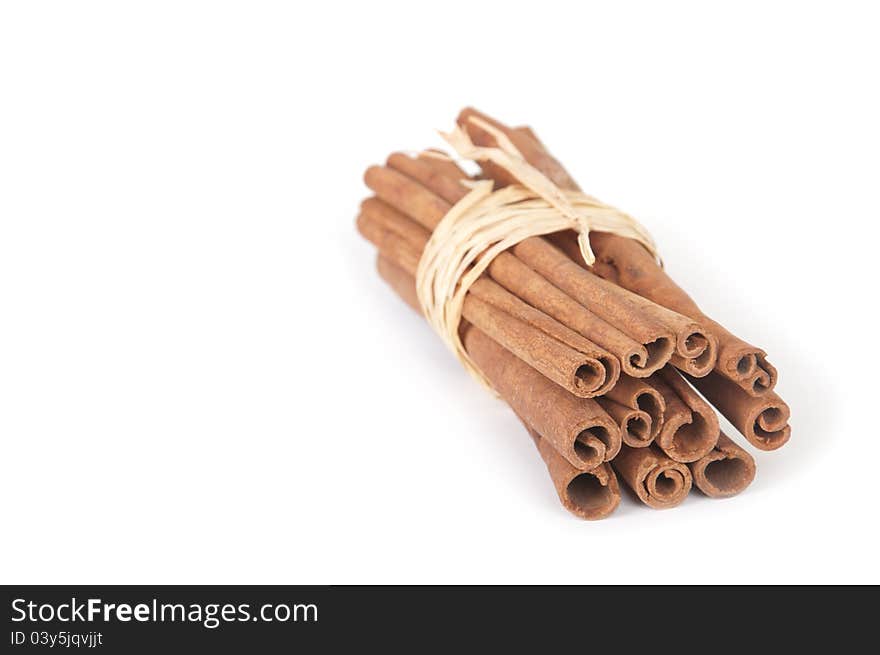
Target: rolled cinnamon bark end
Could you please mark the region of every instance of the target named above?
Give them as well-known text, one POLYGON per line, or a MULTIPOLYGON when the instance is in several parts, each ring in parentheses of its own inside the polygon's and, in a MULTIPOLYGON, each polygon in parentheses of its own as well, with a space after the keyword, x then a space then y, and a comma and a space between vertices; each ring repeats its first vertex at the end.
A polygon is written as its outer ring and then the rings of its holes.
POLYGON ((671 363, 677 368, 686 372, 695 377, 703 377, 713 370, 717 362, 717 341, 714 336, 700 328, 681 332, 678 335, 676 351, 671 358, 671 363))
POLYGON ((708 454, 695 462, 689 464, 696 487, 707 496, 715 498, 730 497, 743 491, 754 479, 756 472, 755 460, 744 450, 722 432, 714 449, 708 454))
POLYGON ((668 337, 662 336, 643 344, 638 350, 631 352, 627 358, 621 361, 621 368, 629 375, 635 377, 647 377, 660 368, 670 359, 672 348, 671 341, 668 337))
MULTIPOLYGON (((528 345, 533 350, 547 338, 579 353, 581 363, 574 372, 574 377, 562 385, 580 397, 594 397, 604 394, 616 384, 620 374, 620 364, 616 357, 602 348, 526 302, 491 279, 481 278, 472 285, 469 294, 493 306, 543 333, 539 335, 532 335, 531 341, 528 345)), ((501 257, 510 257, 502 252, 501 257)), ((541 369, 537 364, 533 364, 537 368, 541 369)))
POLYGON ((616 421, 620 429, 623 444, 636 448, 649 446, 653 440, 652 433, 652 421, 650 416, 647 412, 620 404, 606 397, 597 398, 597 401, 610 417, 616 421))
POLYGON ((791 438, 791 428, 789 424, 790 410, 787 404, 772 390, 759 396, 753 396, 734 382, 721 375, 716 370, 704 378, 691 378, 692 383, 721 414, 730 421, 751 444, 762 450, 774 450, 780 448, 791 438))
POLYGON ((642 502, 655 509, 665 509, 679 505, 687 495, 692 485, 692 477, 687 465, 670 459, 654 446, 643 448, 631 448, 623 445, 620 452, 611 465, 642 502))
POLYGON ((616 377, 615 372, 619 375, 619 363, 612 357, 601 356, 588 360, 575 371, 574 385, 577 390, 576 395, 583 397, 595 397, 600 395, 613 385, 616 377))
POLYGON ((564 457, 576 468, 589 471, 614 455, 620 447, 621 438, 618 426, 594 400, 576 397, 541 374, 498 344, 474 326, 466 326, 463 337, 464 348, 501 397, 564 457))
MULTIPOLYGON (((686 316, 649 300, 643 309, 661 324, 672 330, 675 337, 675 351, 671 358, 673 365, 687 371, 696 377, 701 377, 709 373, 715 366, 717 362, 717 340, 704 328, 697 322, 686 316)), ((635 294, 639 298, 646 300, 635 294)))
POLYGON ((532 438, 547 468, 562 505, 571 513, 586 520, 597 520, 607 517, 616 509, 620 501, 620 491, 616 476, 608 464, 602 464, 590 471, 583 471, 574 467, 523 420, 523 424, 532 438))
POLYGON ((778 376, 776 368, 768 362, 764 351, 749 344, 734 336, 719 325, 715 328, 722 340, 716 370, 720 374, 734 382, 748 394, 754 396, 760 396, 773 390, 777 381, 778 376))
POLYGON ((609 357, 603 362, 549 336, 529 323, 518 319, 495 306, 482 300, 475 294, 467 294, 463 306, 463 317, 501 345, 546 377, 578 397, 589 398, 595 396, 614 383, 614 377, 608 378, 616 371, 615 362, 609 357))
POLYGON ((621 375, 617 383, 605 396, 609 399, 624 406, 646 412, 650 418, 650 440, 655 439, 660 432, 664 422, 664 417, 666 410, 666 404, 662 394, 646 381, 625 375, 621 375))
POLYGON ((656 444, 673 460, 684 463, 696 461, 710 452, 717 442, 720 429, 718 418, 711 406, 671 367, 666 367, 651 378, 650 383, 663 395, 666 406, 663 426, 656 440, 656 444))

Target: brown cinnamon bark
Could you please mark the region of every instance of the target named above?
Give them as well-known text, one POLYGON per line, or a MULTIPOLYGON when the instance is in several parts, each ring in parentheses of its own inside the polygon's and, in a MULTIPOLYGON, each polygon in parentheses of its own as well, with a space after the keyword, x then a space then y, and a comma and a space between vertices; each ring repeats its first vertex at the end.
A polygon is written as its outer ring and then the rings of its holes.
POLYGON ((790 410, 787 404, 773 391, 766 392, 760 396, 753 396, 732 381, 715 371, 707 377, 696 379, 692 377, 691 381, 706 398, 713 405, 741 432, 752 445, 763 450, 774 450, 785 444, 790 438, 791 430, 789 423, 790 410))
MULTIPOLYGON (((590 241, 597 259, 593 269, 597 274, 657 303, 691 318, 699 323, 712 335, 712 339, 717 345, 717 360, 713 370, 734 382, 751 395, 760 395, 774 388, 778 372, 766 359, 766 353, 737 337, 702 312, 690 296, 673 281, 642 246, 636 242, 613 234, 597 232, 591 235, 590 241)), ((544 146, 529 128, 510 128, 468 107, 459 115, 459 124, 466 123, 469 116, 478 116, 504 132, 514 143, 530 163, 565 188, 579 188, 558 161, 552 157, 544 146)), ((679 366, 691 375, 702 377, 700 373, 688 366, 679 366)), ((473 127, 467 129, 474 139, 481 131, 473 127)), ((570 237, 562 237, 571 245, 576 245, 570 237)))
POLYGON ((569 511, 578 517, 589 520, 597 520, 607 517, 616 509, 620 501, 620 491, 616 476, 609 464, 604 463, 592 470, 585 472, 574 467, 523 420, 524 426, 533 440, 546 465, 562 505, 569 511))
POLYGON ((744 450, 722 432, 714 449, 708 454, 695 462, 689 464, 692 474, 694 483, 705 495, 715 498, 729 497, 740 493, 753 481, 756 471, 756 466, 753 458, 744 450))
MULTIPOLYGON (((662 395, 645 380, 635 378, 625 375, 621 375, 617 383, 610 391, 606 393, 605 397, 627 407, 640 410, 648 414, 651 421, 650 437, 652 441, 659 433, 664 423, 664 417, 666 409, 666 405, 662 395)), ((636 443, 627 445, 637 447, 636 443)))
POLYGON ((717 441, 720 430, 718 418, 713 409, 681 376, 674 368, 668 366, 650 378, 649 383, 663 396, 666 407, 663 426, 654 443, 668 456, 678 462, 686 463, 698 460, 712 450, 717 441))
MULTIPOLYGON (((488 270, 490 276, 518 296, 618 357, 623 370, 636 377, 646 377, 670 359, 674 348, 674 332, 653 318, 657 312, 673 313, 603 280, 574 264, 568 273, 574 276, 578 288, 600 285, 605 289, 592 302, 586 298, 574 298, 545 274, 553 272, 554 262, 566 256, 540 237, 532 237, 515 246, 510 252, 502 253, 493 261, 488 270), (513 256, 522 248, 535 261, 525 266, 513 256), (533 263, 545 269, 538 271, 533 263)), ((401 169, 375 166, 368 169, 364 181, 379 197, 429 230, 433 229, 452 205, 452 198, 461 198, 467 190, 457 181, 442 175, 432 168, 430 160, 417 160, 401 155, 392 155, 388 162, 401 169), (434 190, 427 188, 425 184, 432 184, 434 190)))
POLYGON ((612 467, 642 502, 655 509, 664 509, 676 506, 682 502, 687 495, 692 485, 692 477, 687 465, 675 461, 667 457, 653 445, 646 448, 631 448, 623 445, 618 456, 612 463, 612 467))
MULTIPOLYGON (((593 397, 605 392, 615 384, 620 372, 618 360, 609 353, 514 296, 489 279, 480 279, 473 285, 464 302, 463 316, 509 350, 555 382, 579 397, 593 397)), ((421 251, 417 244, 424 244, 428 237, 424 230, 375 198, 364 202, 357 223, 362 234, 377 246, 383 255, 415 277, 421 251)))
POLYGON ((616 421, 620 429, 623 443, 631 447, 645 447, 651 444, 653 437, 651 436, 652 420, 647 412, 620 404, 606 397, 600 397, 595 399, 611 418, 616 421))

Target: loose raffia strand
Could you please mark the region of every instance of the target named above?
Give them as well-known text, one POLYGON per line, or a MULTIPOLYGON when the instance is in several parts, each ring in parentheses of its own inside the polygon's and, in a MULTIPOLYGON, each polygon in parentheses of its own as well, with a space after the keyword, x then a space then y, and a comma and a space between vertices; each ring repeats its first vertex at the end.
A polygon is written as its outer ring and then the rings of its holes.
POLYGON ((648 231, 632 217, 581 192, 561 189, 526 161, 505 134, 477 117, 470 117, 470 121, 493 135, 499 147, 478 147, 459 125, 450 133, 442 135, 461 157, 474 160, 490 161, 506 170, 522 183, 493 191, 493 183, 489 181, 462 182, 472 190, 450 209, 435 229, 421 257, 416 276, 417 293, 425 317, 470 374, 491 390, 491 385, 468 356, 459 337, 458 329, 466 293, 497 255, 527 238, 571 229, 577 232, 581 252, 588 266, 596 261, 589 243, 589 231, 609 232, 638 241, 656 258, 658 252, 648 231))

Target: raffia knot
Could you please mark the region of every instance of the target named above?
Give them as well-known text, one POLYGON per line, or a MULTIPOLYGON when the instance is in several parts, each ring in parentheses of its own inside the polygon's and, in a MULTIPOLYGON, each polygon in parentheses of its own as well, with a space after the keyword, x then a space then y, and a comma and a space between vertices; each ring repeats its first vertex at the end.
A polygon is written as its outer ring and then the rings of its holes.
POLYGON ((480 382, 491 389, 491 385, 468 356, 461 342, 458 329, 466 293, 497 255, 527 238, 570 229, 577 232, 580 250, 587 264, 591 265, 596 261, 589 242, 590 231, 610 232, 638 241, 657 258, 656 246, 648 231, 632 217, 581 192, 561 189, 539 171, 530 165, 504 133, 476 117, 470 117, 471 121, 491 134, 496 140, 498 147, 477 147, 460 125, 443 136, 461 157, 479 161, 490 161, 506 170, 521 183, 494 190, 492 181, 463 182, 472 190, 451 208, 435 229, 420 259, 416 279, 417 294, 426 318, 467 370, 480 382))

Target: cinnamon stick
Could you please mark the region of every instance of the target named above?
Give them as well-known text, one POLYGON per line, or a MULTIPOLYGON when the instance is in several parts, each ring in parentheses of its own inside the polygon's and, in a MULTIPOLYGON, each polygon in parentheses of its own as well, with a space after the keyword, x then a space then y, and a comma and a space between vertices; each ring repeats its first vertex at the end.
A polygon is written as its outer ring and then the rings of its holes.
MULTIPOLYGON (((575 261, 583 261, 581 257, 573 261, 557 248, 539 253, 526 241, 511 250, 519 257, 577 300, 595 311, 594 307, 603 307, 607 312, 598 314, 616 326, 615 319, 628 321, 631 304, 653 299, 648 296, 634 294, 628 302, 608 304, 609 290, 592 283, 586 270, 575 261), (600 292, 606 298, 595 305, 586 304, 591 299, 595 299, 600 292), (531 261, 525 257, 524 249, 531 249, 531 261), (571 262, 573 266, 564 265, 561 257, 571 262), (585 271, 587 275, 576 273, 575 268, 585 271), (548 272, 555 272, 557 276, 550 276, 548 272)), ((672 329, 674 334, 673 364, 695 375, 706 374, 715 365, 717 344, 701 324, 687 316, 655 302, 648 302, 643 308, 658 323, 672 329)), ((578 191, 578 186, 561 165, 531 135, 531 131, 513 130, 471 108, 466 108, 459 114, 458 123, 478 145, 487 146, 497 145, 493 136, 471 121, 472 116, 485 121, 505 133, 529 163, 563 188, 578 191)), ((488 162, 480 162, 490 178, 505 184, 513 182, 509 174, 499 174, 499 169, 488 162)), ((639 247, 649 258, 653 259, 641 245, 628 239, 623 239, 639 247)), ((645 330, 653 324, 642 321, 639 325, 645 330)), ((617 289, 626 285, 610 284, 611 288, 617 289)))
MULTIPOLYGON (((614 385, 620 373, 618 360, 596 345, 525 303, 488 279, 480 279, 473 285, 464 302, 463 316, 509 350, 555 382, 579 397, 591 397, 602 394, 614 385)), ((414 277, 421 252, 428 238, 426 231, 377 199, 369 199, 363 203, 357 222, 358 228, 365 237, 376 245, 384 255, 414 277)))
POLYGON ((625 445, 612 463, 614 469, 642 502, 655 509, 665 509, 679 505, 687 495, 692 485, 692 477, 687 465, 672 460, 653 445, 646 448, 631 448, 625 445))
POLYGON ((773 391, 768 391, 759 396, 753 396, 733 381, 716 371, 706 377, 690 380, 706 398, 713 405, 741 432, 752 445, 763 450, 774 450, 785 444, 790 438, 791 430, 789 423, 790 410, 787 404, 773 391))
POLYGON ((701 492, 710 497, 719 498, 732 496, 741 492, 753 481, 756 471, 756 466, 753 458, 744 450, 722 432, 714 449, 701 459, 689 464, 692 474, 694 483, 701 492))
MULTIPOLYGON (((617 455, 621 444, 620 432, 614 421, 591 399, 576 397, 551 381, 494 341, 473 325, 464 325, 463 340, 466 351, 490 382, 498 394, 531 426, 574 467, 580 470, 591 470, 617 455)), ((414 278, 410 273, 380 254, 378 265, 379 272, 389 285, 411 305, 418 310, 414 278)))
POLYGON ((551 446, 533 429, 523 420, 524 426, 533 440, 546 465, 562 505, 569 511, 577 516, 589 520, 598 520, 606 517, 616 509, 620 501, 620 492, 617 478, 610 465, 605 462, 590 471, 583 471, 574 467, 551 446))
POLYGON ((668 366, 650 378, 649 383, 663 396, 666 407, 663 426, 655 442, 664 453, 675 461, 686 463, 698 460, 712 450, 717 441, 720 430, 718 418, 713 409, 681 376, 676 370, 668 366))

